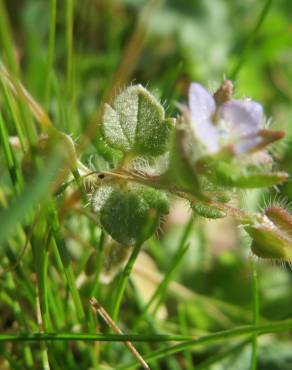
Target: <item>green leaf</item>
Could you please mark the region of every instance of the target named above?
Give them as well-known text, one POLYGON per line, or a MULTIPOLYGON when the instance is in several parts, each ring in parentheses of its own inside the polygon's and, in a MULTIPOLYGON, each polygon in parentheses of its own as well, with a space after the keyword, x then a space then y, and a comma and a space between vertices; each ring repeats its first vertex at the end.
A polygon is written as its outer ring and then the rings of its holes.
POLYGON ((169 207, 168 199, 164 193, 141 185, 128 186, 126 187, 120 187, 114 186, 98 192, 98 202, 93 195, 92 203, 94 204, 93 209, 99 211, 100 223, 107 233, 116 241, 124 245, 134 245, 141 237, 141 230, 143 230, 149 221, 149 217, 153 217, 153 210, 155 220, 152 227, 145 233, 143 241, 149 238, 155 231, 159 225, 159 216, 168 213, 169 207), (102 195, 106 196, 103 201, 101 199, 102 195))
POLYGON ((143 199, 147 202, 149 207, 155 209, 161 214, 168 214, 169 212, 169 200, 167 196, 164 192, 155 190, 155 189, 149 187, 136 184, 137 185, 132 185, 132 189, 139 194, 140 194, 143 199))
POLYGON ((276 172, 262 171, 262 173, 259 169, 251 168, 246 168, 241 163, 235 163, 219 162, 211 164, 207 176, 209 180, 221 186, 243 188, 256 188, 267 187, 279 184, 283 182, 288 179, 288 174, 284 172, 276 172))
POLYGON ((193 212, 202 217, 211 219, 215 219, 222 218, 226 217, 226 214, 222 211, 216 208, 204 204, 200 202, 194 202, 196 203, 191 203, 191 207, 193 211, 193 212))
POLYGON ((165 119, 165 113, 162 106, 145 88, 139 85, 129 87, 118 95, 114 101, 112 106, 105 104, 102 122, 102 130, 104 138, 110 146, 125 153, 131 153, 135 155, 157 156, 165 153, 168 149, 169 136, 174 123, 174 119, 165 119))

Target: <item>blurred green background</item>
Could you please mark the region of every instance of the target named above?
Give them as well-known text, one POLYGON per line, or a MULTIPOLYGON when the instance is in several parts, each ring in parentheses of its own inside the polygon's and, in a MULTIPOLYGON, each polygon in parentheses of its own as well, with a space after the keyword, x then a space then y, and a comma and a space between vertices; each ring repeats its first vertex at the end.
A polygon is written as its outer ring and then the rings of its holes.
MULTIPOLYGON (((67 12, 69 0, 57 1, 55 45, 51 69, 48 60, 51 0, 7 0, 0 3, 6 7, 22 82, 39 103, 48 111, 56 127, 72 136, 77 145, 89 123, 98 120, 98 110, 102 101, 111 91, 115 92, 131 83, 140 83, 150 89, 166 105, 168 114, 177 114, 176 101, 185 102, 189 81, 197 81, 214 91, 224 78, 233 78, 238 61, 243 62, 234 79, 236 97, 249 96, 263 104, 267 119, 271 120, 272 127, 285 130, 287 134, 283 144, 276 147, 273 153, 280 168, 292 174, 292 4, 290 0, 272 1, 268 14, 254 38, 248 43, 266 2, 257 0, 174 0, 158 1, 126 0, 73 0, 74 13, 67 12), (67 29, 73 16, 72 34, 67 29)), ((170 289, 163 302, 162 323, 157 324, 157 329, 191 332, 210 332, 252 322, 252 273, 248 239, 231 218, 223 221, 205 221, 195 220, 189 238, 190 245, 173 278, 182 285, 170 289)), ((280 320, 292 317, 292 272, 288 267, 259 262, 256 266, 259 280, 260 308, 262 319, 280 320)), ((155 264, 154 271, 164 274, 175 251, 190 214, 184 204, 176 202, 170 215, 165 221, 158 236, 146 243, 145 250, 155 264)), ((258 369, 274 369, 287 370, 292 368, 292 336, 284 333, 277 336, 269 335, 260 340, 258 369)), ((65 220, 69 232, 67 240, 76 275, 82 275, 86 259, 92 250, 69 235, 77 231, 82 240, 90 240, 88 221, 74 214, 65 220)), ((289 181, 280 187, 266 191, 251 191, 239 194, 240 206, 257 210, 265 200, 284 197, 292 202, 292 185, 289 181)), ((219 347, 200 348, 190 355, 161 361, 156 364, 156 369, 189 369, 191 363, 198 366, 223 348, 219 347)), ((101 145, 97 129, 81 155, 82 160, 93 168, 105 168, 112 155, 101 145)), ((244 370, 250 368, 250 347, 246 346, 203 368, 244 370)), ((138 309, 133 287, 128 291, 122 313, 126 331, 131 332, 133 315, 138 309)), ((64 369, 86 369, 92 367, 83 347, 73 352, 74 361, 64 356, 64 369)), ((131 357, 119 344, 103 356, 103 363, 113 366, 119 358, 126 364, 131 357)), ((1 300, 0 309, 3 314, 0 320, 1 330, 11 332, 15 318, 8 304, 1 300)), ((4 165, 1 151, 1 167, 0 186, 9 194, 9 177, 4 165)), ((15 129, 6 112, 4 101, 0 98, 10 135, 15 135, 15 129)), ((19 347, 15 347, 11 353, 19 367, 24 366, 19 356, 19 347)), ((24 270, 31 274, 29 251, 24 258, 24 270)), ((20 305, 30 317, 28 304, 23 296, 20 300, 20 305)), ((1 47, 0 54, 3 61, 9 65, 5 48, 1 47)), ((3 20, 7 18, 1 15, 1 42, 5 42, 3 20)), ((100 295, 106 300, 111 289, 109 284, 100 295)), ((61 368, 60 353, 56 350, 56 369, 61 368)), ((81 284, 81 292, 87 300, 86 281, 81 284)), ((0 283, 4 293, 7 289, 5 277, 0 283)), ((136 287, 143 297, 143 287, 136 281, 136 287)), ((64 327, 68 332, 74 325, 69 321, 64 327)), ((145 322, 138 331, 150 330, 145 322)), ((58 287, 59 281, 53 291, 58 294, 58 287)), ((1 351, 7 353, 3 345, 1 351)))

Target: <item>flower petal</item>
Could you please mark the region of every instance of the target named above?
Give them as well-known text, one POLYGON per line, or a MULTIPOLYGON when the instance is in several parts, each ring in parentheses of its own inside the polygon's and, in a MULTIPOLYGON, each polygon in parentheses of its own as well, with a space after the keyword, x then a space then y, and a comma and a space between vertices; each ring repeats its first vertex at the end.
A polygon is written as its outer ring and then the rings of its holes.
POLYGON ((191 83, 189 90, 189 106, 191 113, 192 118, 196 125, 203 121, 209 120, 215 112, 216 107, 215 106, 215 102, 213 97, 204 87, 197 83, 191 83))
POLYGON ((198 138, 204 145, 209 153, 213 153, 217 152, 220 148, 219 141, 219 136, 217 128, 214 125, 211 120, 204 120, 206 121, 201 121, 200 124, 197 124, 197 130, 195 130, 195 133, 198 138))
POLYGON ((204 144, 209 152, 216 152, 219 148, 219 136, 216 128, 211 119, 215 112, 216 107, 214 99, 212 95, 203 87, 199 84, 195 83, 191 83, 189 91, 189 105, 191 118, 192 122, 192 126, 198 139, 204 144))
POLYGON ((233 149, 236 155, 238 155, 246 153, 251 152, 258 146, 262 143, 262 139, 260 136, 254 135, 255 136, 250 136, 241 138, 235 145, 234 143, 234 149, 233 149))
POLYGON ((231 131, 235 131, 237 134, 244 135, 249 135, 258 131, 261 127, 263 116, 263 111, 262 107, 259 103, 251 101, 249 98, 244 100, 233 100, 223 104, 220 110, 220 118, 224 120, 226 124, 230 126, 231 131))

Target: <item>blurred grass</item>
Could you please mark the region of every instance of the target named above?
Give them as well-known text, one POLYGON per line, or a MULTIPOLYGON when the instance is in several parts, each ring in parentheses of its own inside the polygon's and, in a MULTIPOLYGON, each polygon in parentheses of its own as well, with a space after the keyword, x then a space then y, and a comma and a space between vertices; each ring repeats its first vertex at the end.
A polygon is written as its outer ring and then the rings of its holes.
MULTIPOLYGON (((257 264, 252 269, 248 256, 248 242, 230 221, 216 229, 215 222, 196 222, 188 224, 183 211, 176 210, 181 223, 174 216, 167 219, 158 236, 145 243, 145 250, 152 259, 152 265, 147 265, 142 252, 140 265, 134 265, 129 284, 122 278, 123 292, 119 290, 118 277, 108 286, 99 283, 102 258, 97 257, 95 274, 88 276, 83 272, 87 258, 94 250, 102 251, 104 239, 91 211, 84 212, 87 200, 80 196, 77 183, 71 195, 63 192, 54 195, 52 183, 58 164, 58 155, 45 164, 37 148, 38 139, 43 132, 42 126, 19 90, 14 95, 2 74, 1 80, 0 153, 0 221, 1 268, 0 283, 0 338, 1 368, 22 369, 101 369, 137 367, 127 349, 120 343, 83 342, 91 337, 100 340, 142 340, 146 343, 134 343, 153 369, 189 369, 193 367, 215 369, 291 369, 292 357, 284 345, 291 344, 291 319, 292 314, 291 271, 276 266, 257 264), (108 328, 93 315, 89 302, 92 292, 109 311, 115 302, 112 297, 122 293, 118 323, 126 334, 135 331, 136 336, 120 338, 108 335, 108 328), (23 162, 24 152, 30 153, 35 171, 26 178, 23 162), (178 339, 179 333, 186 336, 179 339, 199 338, 193 341, 165 347, 160 341, 178 339), (235 333, 249 334, 249 342, 233 340, 235 333), (277 346, 277 357, 267 356, 266 351, 277 346), (142 288, 134 278, 139 274, 145 279, 142 288), (261 331, 274 333, 274 327, 278 333, 256 338, 261 331), (148 309, 156 296, 156 309, 148 309), (26 243, 26 249, 19 263, 18 258, 26 243), (161 317, 161 306, 168 315, 161 317), (158 337, 163 332, 167 337, 158 337)), ((15 85, 20 80, 48 114, 55 127, 71 135, 80 151, 81 159, 93 169, 103 169, 113 165, 115 156, 100 139, 98 127, 101 103, 129 83, 138 82, 148 86, 166 104, 169 111, 176 113, 175 100, 185 101, 189 81, 195 80, 215 88, 225 75, 229 78, 236 69, 236 96, 250 96, 262 102, 268 118, 272 114, 273 125, 287 131, 286 144, 277 150, 279 166, 291 173, 292 117, 291 21, 292 3, 287 0, 272 1, 206 0, 197 1, 87 0, 83 1, 29 0, 0 0, 0 57, 10 72, 15 85), (254 32, 265 8, 269 8, 261 27, 254 32)), ((273 191, 247 195, 243 203, 256 209, 263 201, 263 197, 276 196, 273 191)), ((289 181, 276 191, 292 200, 292 185, 289 181)))

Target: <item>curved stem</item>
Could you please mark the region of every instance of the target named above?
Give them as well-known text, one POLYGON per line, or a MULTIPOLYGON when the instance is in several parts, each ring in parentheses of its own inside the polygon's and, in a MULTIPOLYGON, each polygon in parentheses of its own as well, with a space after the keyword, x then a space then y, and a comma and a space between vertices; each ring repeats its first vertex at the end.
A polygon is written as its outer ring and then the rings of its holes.
POLYGON ((142 244, 139 242, 137 242, 128 261, 120 278, 117 289, 112 313, 112 318, 115 322, 117 320, 122 300, 128 281, 132 268, 141 249, 142 244))
POLYGON ((119 170, 98 172, 94 171, 86 173, 83 177, 96 176, 96 181, 101 182, 113 181, 115 179, 120 181, 122 180, 130 182, 134 182, 138 183, 158 189, 167 191, 181 198, 187 199, 192 202, 198 202, 211 207, 214 207, 229 214, 237 217, 241 219, 249 218, 249 213, 226 204, 219 201, 215 200, 209 198, 206 193, 202 193, 206 197, 206 201, 194 195, 181 190, 163 183, 159 182, 159 177, 153 176, 149 176, 145 174, 132 172, 125 170, 121 169, 119 170))

